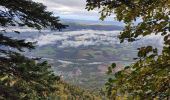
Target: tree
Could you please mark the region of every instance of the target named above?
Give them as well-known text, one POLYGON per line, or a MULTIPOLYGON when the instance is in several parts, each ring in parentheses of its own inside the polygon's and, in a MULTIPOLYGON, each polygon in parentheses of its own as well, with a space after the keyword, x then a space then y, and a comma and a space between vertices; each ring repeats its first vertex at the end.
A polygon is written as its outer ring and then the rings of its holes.
MULTIPOLYGON (((24 52, 23 48, 30 49, 34 49, 34 43, 30 42, 25 42, 25 40, 23 40, 15 39, 6 35, 9 31, 8 27, 10 26, 19 27, 25 27, 34 28, 40 30, 44 28, 49 28, 52 30, 60 30, 66 27, 66 25, 62 25, 59 21, 59 18, 54 16, 52 12, 50 12, 46 11, 46 7, 43 4, 34 2, 31 0, 1 0, 0 3, 0 25, 2 30, 0 32, 0 99, 12 99, 16 100, 21 99, 43 99, 47 98, 50 93, 57 90, 56 86, 55 88, 56 82, 61 78, 59 77, 54 75, 50 68, 50 65, 46 62, 39 61, 38 59, 30 58, 25 56, 20 53, 24 52)), ((20 34, 20 32, 16 30, 12 30, 17 34, 20 34)))
MULTIPOLYGON (((103 20, 108 16, 109 16, 113 13, 117 14, 116 15, 116 19, 119 21, 123 21, 126 25, 124 29, 119 36, 120 42, 126 41, 131 42, 139 40, 141 36, 156 35, 160 34, 164 38, 163 47, 162 49, 158 48, 154 48, 151 46, 147 46, 139 48, 138 54, 138 58, 135 58, 136 62, 130 66, 126 66, 123 70, 120 71, 115 74, 115 78, 110 78, 106 84, 107 93, 109 98, 114 99, 118 95, 122 96, 127 94, 127 98, 136 99, 141 99, 141 100, 145 99, 149 100, 154 98, 165 99, 169 100, 170 94, 170 0, 87 0, 86 9, 91 10, 96 8, 101 9, 101 15, 100 19, 103 20), (136 19, 142 20, 136 24, 135 23, 136 19), (161 54, 157 53, 161 50, 161 54)), ((114 63, 109 69, 109 73, 111 73, 113 68, 117 67, 114 63)))

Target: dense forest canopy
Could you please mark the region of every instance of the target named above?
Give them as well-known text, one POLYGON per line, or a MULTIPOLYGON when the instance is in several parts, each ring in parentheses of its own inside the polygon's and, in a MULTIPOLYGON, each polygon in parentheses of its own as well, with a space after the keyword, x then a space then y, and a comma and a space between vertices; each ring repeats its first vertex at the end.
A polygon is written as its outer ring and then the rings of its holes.
MULTIPOLYGON (((144 99, 154 99, 152 98, 166 99, 168 100, 170 95, 170 0, 87 0, 86 10, 93 10, 97 8, 101 10, 99 13, 101 13, 101 19, 104 20, 108 16, 115 14, 118 21, 122 21, 127 24, 124 29, 119 36, 120 42, 126 41, 131 42, 136 41, 142 37, 155 34, 156 35, 160 35, 164 38, 163 47, 160 55, 158 52, 160 49, 149 46, 142 47, 138 49, 138 58, 135 58, 136 62, 130 66, 126 66, 124 70, 120 71, 115 74, 115 78, 110 78, 106 84, 106 88, 108 97, 112 99, 119 95, 121 96, 126 95, 127 98, 135 99, 139 98, 143 100, 144 99), (136 25, 135 22, 138 19, 142 20, 136 25)), ((117 66, 113 63, 111 67, 108 68, 108 73, 112 73, 110 72, 117 66)))
MULTIPOLYGON (((36 59, 27 57, 21 54, 24 48, 29 49, 34 49, 34 43, 30 42, 25 42, 25 40, 14 39, 13 37, 9 37, 5 35, 10 31, 11 31, 9 27, 13 26, 14 27, 29 27, 34 28, 39 30, 43 28, 49 28, 53 30, 59 30, 65 28, 66 26, 61 24, 58 19, 58 17, 52 16, 54 15, 50 12, 46 11, 46 7, 42 4, 40 3, 36 3, 30 0, 1 0, 0 3, 0 28, 1 26, 0 35, 0 99, 35 99, 37 98, 42 99, 47 97, 50 93, 55 91, 57 90, 56 86, 56 82, 61 78, 59 77, 54 75, 50 69, 50 65, 46 62, 40 62, 36 59)), ((20 32, 16 30, 11 30, 17 34, 21 33, 20 32)))

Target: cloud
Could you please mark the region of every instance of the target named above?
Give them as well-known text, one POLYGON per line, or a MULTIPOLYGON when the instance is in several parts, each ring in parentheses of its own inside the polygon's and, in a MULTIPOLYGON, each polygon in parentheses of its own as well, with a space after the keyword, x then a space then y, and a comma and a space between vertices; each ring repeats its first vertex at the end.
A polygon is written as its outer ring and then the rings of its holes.
POLYGON ((37 41, 37 45, 41 46, 50 44, 54 44, 58 47, 60 48, 71 47, 89 46, 100 45, 106 45, 119 44, 119 40, 116 38, 115 38, 119 32, 120 31, 106 31, 90 30, 80 30, 82 31, 77 31, 61 32, 56 32, 39 36, 32 38, 27 39, 27 41, 29 41, 33 42, 37 41))
MULTIPOLYGON (((55 13, 64 14, 70 12, 68 13, 77 14, 84 14, 82 13, 87 12, 89 11, 85 10, 85 6, 86 4, 85 0, 35 0, 33 1, 42 3, 47 6, 47 9, 54 12, 55 13)), ((93 12, 95 12, 94 10, 93 12)), ((91 11, 90 13, 92 13, 91 11)))
POLYGON ((86 3, 86 1, 84 0, 47 0, 50 2, 57 3, 58 4, 67 6, 77 8, 84 8, 86 3))
MULTIPOLYGON (((44 34, 37 36, 36 36, 32 38, 28 38, 27 41, 29 41, 33 42, 37 41, 37 45, 40 46, 48 45, 50 44, 54 45, 58 48, 78 47, 96 46, 105 45, 105 46, 120 45, 120 42, 118 38, 117 37, 120 32, 121 31, 109 31, 91 30, 79 30, 81 31, 76 31, 60 32, 56 32, 44 34)), ((160 35, 152 35, 144 38, 140 37, 142 38, 140 40, 133 43, 133 46, 138 46, 138 47, 146 45, 150 45, 154 46, 161 47, 163 42, 162 43, 163 39, 160 35), (158 44, 155 44, 156 43, 158 44)), ((131 44, 126 42, 121 45, 124 45, 131 44)))
MULTIPOLYGON (((98 10, 88 11, 85 9, 86 4, 86 0, 35 0, 33 1, 42 3, 47 6, 47 10, 51 11, 56 15, 62 17, 60 18, 75 19, 81 19, 83 18, 84 20, 84 17, 87 21, 87 19, 92 20, 98 20, 100 16, 100 13, 99 15, 98 10)), ((110 17, 107 19, 105 20, 113 20, 113 16, 111 17, 110 17)))

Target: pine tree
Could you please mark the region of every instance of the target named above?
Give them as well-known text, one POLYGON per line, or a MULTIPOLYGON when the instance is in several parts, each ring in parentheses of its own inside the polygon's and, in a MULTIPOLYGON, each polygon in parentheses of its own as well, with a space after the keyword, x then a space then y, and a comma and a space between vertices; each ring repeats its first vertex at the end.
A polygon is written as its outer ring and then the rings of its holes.
MULTIPOLYGON (((121 42, 127 41, 130 42, 136 41, 143 37, 150 35, 161 35, 160 38, 164 38, 163 45, 162 49, 158 48, 154 48, 151 46, 147 46, 138 48, 138 58, 134 58, 136 62, 129 66, 127 66, 122 70, 116 73, 114 78, 110 78, 106 84, 107 95, 111 99, 115 99, 117 95, 122 96, 127 95, 127 99, 137 100, 135 99, 146 100, 151 100, 155 98, 159 98, 161 100, 165 99, 169 100, 170 94, 170 0, 87 0, 86 9, 91 10, 96 8, 100 9, 101 16, 101 20, 104 20, 108 16, 110 16, 114 12, 116 16, 116 20, 122 21, 126 24, 124 30, 120 33, 119 38, 121 42), (136 24, 135 21, 140 18, 140 22, 136 24), (161 54, 157 53, 161 50, 161 54)), ((117 65, 113 63, 108 69, 110 74, 116 66, 117 65)))
MULTIPOLYGON (((42 62, 37 59, 27 57, 21 54, 23 53, 25 48, 28 49, 34 49, 34 43, 30 42, 27 42, 24 40, 15 39, 6 35, 9 31, 8 27, 25 27, 34 28, 38 30, 40 30, 46 28, 53 30, 60 30, 67 27, 66 26, 66 25, 61 24, 58 17, 53 16, 53 13, 51 12, 46 11, 46 7, 43 4, 34 2, 31 0, 0 0, 0 28, 1 26, 0 35, 0 99, 8 99, 12 100, 25 99, 46 99, 50 94, 51 93, 57 90, 56 85, 56 81, 57 81, 61 78, 59 77, 54 75, 50 68, 50 65, 46 62, 42 62)), ((17 34, 23 34, 16 30, 12 30, 17 34)))

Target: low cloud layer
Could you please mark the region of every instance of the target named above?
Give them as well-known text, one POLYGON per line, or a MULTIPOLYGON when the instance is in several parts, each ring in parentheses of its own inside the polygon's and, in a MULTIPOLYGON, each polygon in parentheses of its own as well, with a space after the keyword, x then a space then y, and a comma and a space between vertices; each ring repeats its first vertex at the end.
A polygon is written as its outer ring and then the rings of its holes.
MULTIPOLYGON (((48 34, 43 34, 39 36, 32 38, 28 38, 27 41, 33 41, 33 42, 37 41, 37 45, 40 46, 49 45, 47 44, 52 44, 57 45, 55 46, 59 48, 74 47, 80 47, 93 46, 106 45, 111 46, 116 44, 120 44, 120 42, 118 38, 117 39, 118 33, 121 31, 108 31, 90 30, 80 30, 82 31, 78 31, 60 32, 55 32, 48 34)), ((149 45, 147 44, 152 45, 161 46, 162 44, 162 38, 159 38, 162 36, 156 35, 158 36, 153 35, 146 37, 132 44, 140 46, 149 45), (155 42, 155 43, 153 42, 154 40, 155 42), (158 44, 155 44, 156 43, 158 44)), ((123 43, 126 44, 126 43, 127 42, 123 43)))
POLYGON ((41 46, 45 45, 52 44, 58 45, 56 46, 62 48, 69 47, 77 47, 84 46, 101 45, 111 45, 116 43, 119 44, 119 42, 117 38, 116 38, 118 33, 120 32, 118 31, 103 31, 87 30, 80 30, 82 31, 77 31, 61 32, 56 32, 39 36, 32 39, 27 39, 27 41, 37 41, 37 45, 41 46))

